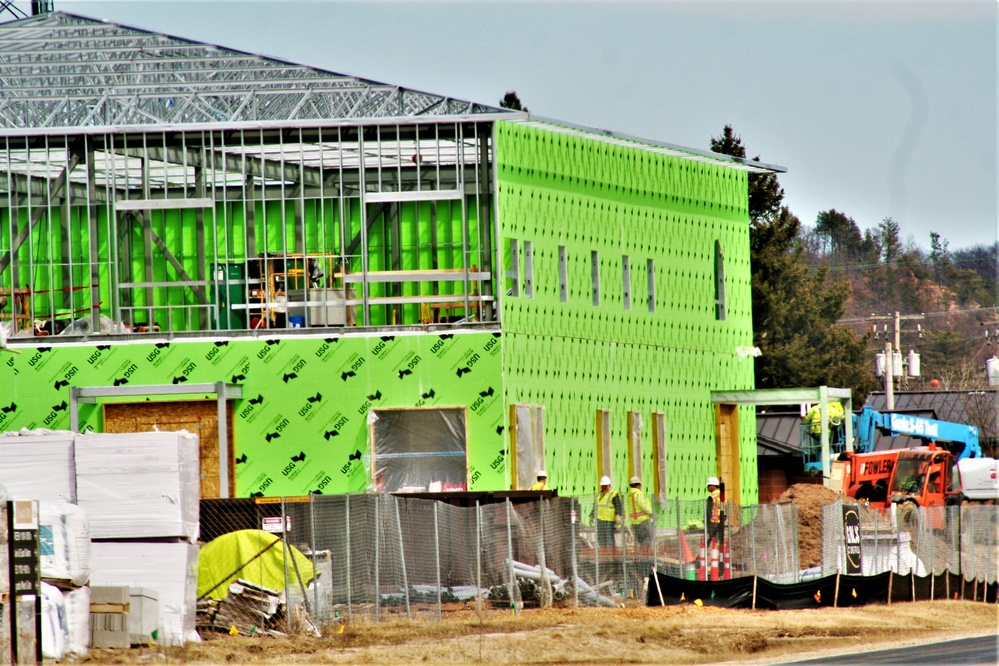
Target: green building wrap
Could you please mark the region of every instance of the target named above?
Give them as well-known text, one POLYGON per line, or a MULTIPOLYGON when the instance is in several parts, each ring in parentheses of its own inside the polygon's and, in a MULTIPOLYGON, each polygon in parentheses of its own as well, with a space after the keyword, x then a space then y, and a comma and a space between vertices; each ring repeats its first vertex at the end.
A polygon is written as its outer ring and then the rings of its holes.
MULTIPOLYGON (((594 493, 597 479, 596 410, 610 409, 612 426, 611 463, 615 487, 626 487, 628 466, 626 415, 630 410, 642 413, 643 477, 652 478, 651 413, 665 413, 669 497, 702 498, 705 478, 716 473, 715 421, 710 391, 754 388, 752 359, 740 361, 735 349, 752 345, 747 172, 673 155, 646 146, 539 123, 497 122, 495 128, 498 225, 507 295, 502 301, 504 402, 544 404, 546 460, 551 484, 563 494, 594 493), (716 247, 724 256, 725 317, 719 319, 716 308, 716 247)), ((758 494, 753 410, 739 407, 741 503, 755 502, 758 494)))
MULTIPOLYGON (((236 496, 295 496, 317 491, 327 494, 365 491, 370 479, 367 415, 371 409, 457 406, 466 410, 469 480, 471 490, 500 490, 506 488, 499 332, 441 333, 327 337, 289 337, 148 343, 74 344, 18 348, 23 353, 0 355, 0 383, 4 388, 0 408, 0 431, 43 428, 66 429, 70 428, 69 386, 179 385, 225 381, 242 386, 243 398, 232 402, 236 496)), ((100 404, 80 404, 80 429, 103 430, 100 404)), ((179 396, 170 399, 216 399, 212 396, 179 396)))
MULTIPOLYGON (((342 209, 328 200, 312 198, 301 201, 302 239, 293 238, 294 226, 286 222, 295 218, 292 202, 258 201, 252 205, 253 229, 248 231, 243 204, 221 203, 211 210, 149 210, 149 231, 158 237, 177 265, 172 264, 158 251, 147 259, 141 240, 146 229, 136 221, 119 224, 117 242, 109 243, 110 226, 107 205, 93 205, 97 223, 88 225, 89 208, 83 205, 53 206, 29 225, 27 211, 21 210, 14 225, 8 210, 0 207, 0 250, 12 247, 14 229, 31 227, 30 239, 19 246, 15 268, 0 271, 0 292, 15 286, 32 285, 32 306, 37 319, 88 316, 94 307, 109 315, 113 302, 136 310, 136 320, 170 323, 170 330, 181 332, 203 330, 194 310, 200 305, 195 291, 170 284, 181 278, 178 267, 191 277, 211 275, 209 268, 223 255, 232 264, 246 265, 247 260, 266 253, 296 253, 299 246, 333 255, 342 253, 341 223, 348 239, 360 233, 361 213, 359 200, 345 198, 342 209), (121 295, 112 292, 111 284, 146 282, 157 286, 124 288, 121 295), (197 248, 197 215, 204 216, 204 248, 197 248), (89 289, 92 262, 97 272, 98 293, 96 303, 89 289), (247 237, 267 239, 249 253, 247 237), (96 254, 91 256, 91 234, 95 235, 96 254)), ((476 206, 463 206, 462 201, 439 201, 432 206, 408 201, 397 203, 397 228, 374 206, 367 212, 374 220, 368 230, 368 270, 457 269, 463 267, 462 235, 467 232, 468 256, 474 256, 481 250, 476 206), (463 214, 468 216, 467 229, 463 231, 463 214), (432 226, 436 243, 430 240, 432 226), (398 250, 393 256, 391 242, 398 250)), ((388 284, 370 283, 369 297, 430 295, 433 284, 407 282, 394 294, 388 284)), ((388 307, 371 309, 370 326, 393 325, 388 307)), ((462 282, 442 282, 437 287, 439 295, 463 294, 462 282)), ((419 304, 402 304, 399 320, 418 321, 419 304)), ((347 256, 347 271, 356 274, 363 270, 359 253, 347 256)))

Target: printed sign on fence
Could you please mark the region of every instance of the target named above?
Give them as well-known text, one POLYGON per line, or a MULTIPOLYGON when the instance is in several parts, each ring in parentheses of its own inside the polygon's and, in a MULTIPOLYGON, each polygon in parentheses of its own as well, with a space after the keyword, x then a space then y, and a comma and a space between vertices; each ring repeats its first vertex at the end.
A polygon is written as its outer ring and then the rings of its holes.
POLYGON ((861 551, 860 518, 857 507, 843 505, 843 520, 845 540, 846 574, 862 574, 861 551))
MULTIPOLYGON (((262 517, 262 530, 269 533, 282 533, 282 520, 280 516, 274 517, 262 517)), ((284 531, 291 531, 291 516, 285 516, 284 531)))

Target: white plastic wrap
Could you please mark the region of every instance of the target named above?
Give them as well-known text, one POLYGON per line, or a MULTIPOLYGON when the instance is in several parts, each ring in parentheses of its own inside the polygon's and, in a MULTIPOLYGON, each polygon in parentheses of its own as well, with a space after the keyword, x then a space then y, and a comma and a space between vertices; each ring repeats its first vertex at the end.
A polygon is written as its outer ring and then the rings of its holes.
POLYGON ((89 579, 90 567, 90 535, 89 524, 85 511, 77 506, 65 503, 39 502, 40 520, 39 531, 41 578, 49 580, 66 581, 75 585, 85 585, 89 579))
POLYGON ((181 538, 196 542, 199 527, 200 474, 199 445, 197 436, 185 431, 111 434, 107 433, 89 433, 76 436, 76 463, 78 504, 85 509, 90 519, 91 536, 95 539, 181 538))
POLYGON ((0 481, 7 489, 12 499, 39 500, 58 502, 76 503, 76 473, 74 459, 74 433, 67 431, 33 430, 23 430, 0 433, 0 481))
POLYGON ((187 542, 93 542, 92 547, 92 562, 91 581, 94 586, 123 586, 147 588, 157 591, 159 597, 160 643, 168 645, 179 645, 200 640, 195 628, 198 567, 198 546, 187 542))
POLYGON ((468 483, 465 413, 463 409, 442 409, 387 410, 369 411, 368 422, 372 427, 374 439, 374 473, 372 477, 376 490, 388 492, 407 491, 418 492, 465 491, 468 483))
POLYGON ((63 593, 65 605, 65 612, 67 635, 66 652, 73 654, 84 654, 88 651, 90 644, 90 588, 85 586, 63 593))
POLYGON ((66 621, 66 609, 63 593, 55 586, 42 582, 41 586, 42 600, 42 654, 44 658, 60 660, 66 655, 68 640, 68 631, 66 621))

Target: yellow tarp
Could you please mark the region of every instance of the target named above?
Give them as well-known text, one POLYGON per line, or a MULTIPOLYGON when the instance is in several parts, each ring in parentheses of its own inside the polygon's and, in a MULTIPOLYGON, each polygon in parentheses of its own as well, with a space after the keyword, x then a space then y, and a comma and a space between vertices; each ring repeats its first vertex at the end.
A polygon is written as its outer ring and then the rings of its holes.
POLYGON ((207 597, 221 601, 228 593, 229 585, 239 578, 281 592, 286 588, 285 553, 291 553, 287 565, 287 587, 298 592, 314 578, 314 568, 309 559, 293 546, 282 544, 279 537, 261 530, 243 530, 221 535, 201 548, 198 560, 198 598, 207 597))

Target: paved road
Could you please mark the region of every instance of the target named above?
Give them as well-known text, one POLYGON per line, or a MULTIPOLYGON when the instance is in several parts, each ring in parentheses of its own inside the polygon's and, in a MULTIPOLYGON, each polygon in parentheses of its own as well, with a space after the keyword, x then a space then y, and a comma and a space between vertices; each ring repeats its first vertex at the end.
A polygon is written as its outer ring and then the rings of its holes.
POLYGON ((994 665, 999 663, 999 637, 993 635, 932 643, 908 647, 839 655, 830 657, 788 662, 783 666, 814 664, 848 664, 852 665, 867 664, 896 664, 900 665, 919 664, 942 665, 973 664, 983 664, 994 665))

